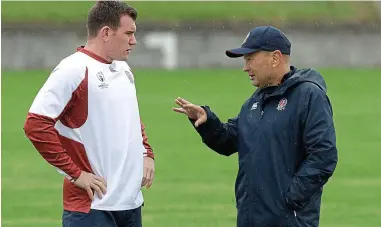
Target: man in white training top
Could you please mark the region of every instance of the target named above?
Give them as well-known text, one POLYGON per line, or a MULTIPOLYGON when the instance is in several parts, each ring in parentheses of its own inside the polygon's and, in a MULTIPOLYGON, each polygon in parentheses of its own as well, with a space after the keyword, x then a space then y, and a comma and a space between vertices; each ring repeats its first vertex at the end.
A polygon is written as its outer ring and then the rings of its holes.
POLYGON ((44 159, 65 176, 63 186, 63 205, 64 211, 62 219, 63 227, 138 227, 142 226, 141 215, 141 206, 143 205, 142 186, 150 187, 154 176, 154 156, 145 134, 144 126, 141 122, 135 88, 135 78, 126 60, 136 42, 135 38, 137 11, 122 1, 98 1, 89 12, 87 24, 88 34, 87 45, 78 48, 76 52, 62 60, 56 67, 38 93, 29 111, 24 127, 25 133, 44 159))

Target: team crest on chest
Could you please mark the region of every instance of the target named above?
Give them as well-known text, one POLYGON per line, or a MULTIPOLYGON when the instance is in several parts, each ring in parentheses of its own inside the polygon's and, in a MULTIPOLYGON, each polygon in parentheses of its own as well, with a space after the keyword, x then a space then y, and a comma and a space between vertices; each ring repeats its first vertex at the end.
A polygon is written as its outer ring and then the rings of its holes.
POLYGON ((115 62, 114 61, 110 64, 109 68, 111 72, 117 72, 115 62))
POLYGON ((101 71, 96 74, 96 75, 99 80, 101 83, 99 86, 101 89, 108 88, 108 84, 106 83, 105 82, 106 79, 103 73, 101 71))
POLYGON ((125 71, 125 73, 127 76, 131 84, 135 83, 134 82, 133 76, 132 76, 131 72, 127 71, 125 71))
POLYGON ((105 80, 105 78, 102 72, 98 72, 96 75, 98 79, 102 82, 106 81, 105 80))
POLYGON ((275 109, 279 110, 277 111, 284 110, 287 104, 287 99, 286 98, 282 98, 279 102, 277 108, 275 109))

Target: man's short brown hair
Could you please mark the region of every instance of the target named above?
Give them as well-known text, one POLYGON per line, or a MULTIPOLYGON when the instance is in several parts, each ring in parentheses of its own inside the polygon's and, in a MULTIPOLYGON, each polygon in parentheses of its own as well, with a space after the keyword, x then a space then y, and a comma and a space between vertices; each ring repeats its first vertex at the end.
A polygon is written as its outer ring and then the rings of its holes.
POLYGON ((87 27, 89 36, 93 37, 97 35, 98 31, 104 26, 108 26, 113 29, 117 29, 120 25, 120 18, 126 15, 130 16, 135 22, 137 18, 137 12, 134 8, 127 4, 121 1, 98 1, 90 10, 88 16, 87 23, 87 27))

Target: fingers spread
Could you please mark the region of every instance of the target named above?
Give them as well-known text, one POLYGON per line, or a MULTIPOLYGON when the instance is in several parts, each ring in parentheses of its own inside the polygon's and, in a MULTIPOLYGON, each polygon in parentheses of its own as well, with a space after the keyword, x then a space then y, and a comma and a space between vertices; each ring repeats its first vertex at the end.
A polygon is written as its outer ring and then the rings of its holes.
POLYGON ((186 111, 182 108, 172 108, 175 112, 182 113, 184 113, 185 115, 186 111))
POLYGON ((176 100, 183 105, 185 104, 189 104, 190 102, 180 97, 179 96, 176 100))
POLYGON ((185 109, 193 109, 195 106, 196 105, 190 104, 184 104, 183 107, 185 109))
POLYGON ((175 101, 175 102, 178 106, 182 107, 183 105, 182 101, 181 103, 177 98, 175 101))

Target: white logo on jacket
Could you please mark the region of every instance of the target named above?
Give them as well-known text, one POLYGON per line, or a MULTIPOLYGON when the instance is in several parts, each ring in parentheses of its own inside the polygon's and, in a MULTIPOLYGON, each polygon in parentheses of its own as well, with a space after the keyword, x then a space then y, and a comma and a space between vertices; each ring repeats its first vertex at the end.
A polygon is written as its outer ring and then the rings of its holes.
POLYGON ((284 110, 287 104, 287 99, 286 98, 282 98, 279 102, 277 108, 275 109, 279 110, 277 111, 284 110))

